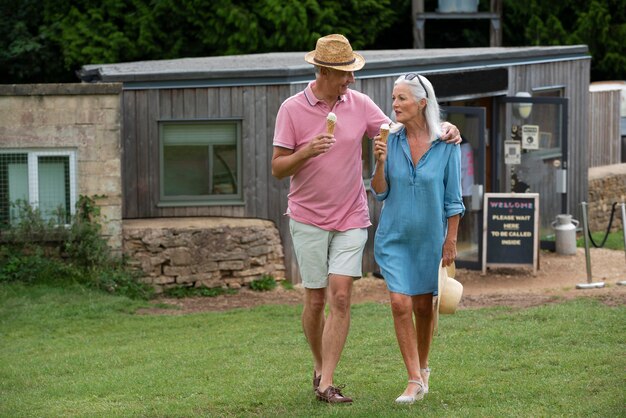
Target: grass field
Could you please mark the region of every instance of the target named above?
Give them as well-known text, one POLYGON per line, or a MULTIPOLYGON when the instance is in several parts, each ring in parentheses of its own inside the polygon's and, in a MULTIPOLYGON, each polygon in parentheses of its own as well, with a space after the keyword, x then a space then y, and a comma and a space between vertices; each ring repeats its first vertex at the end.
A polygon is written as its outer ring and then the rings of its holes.
POLYGON ((352 310, 352 327, 336 377, 337 383, 346 383, 345 393, 356 399, 353 405, 331 406, 315 401, 311 388, 311 360, 300 327, 301 306, 265 306, 247 310, 174 316, 140 316, 133 313, 142 303, 77 287, 65 288, 0 284, 0 416, 9 417, 139 417, 242 416, 338 416, 387 417, 413 415, 440 417, 581 416, 614 417, 625 415, 626 361, 626 307, 609 307, 592 300, 584 299, 523 310, 497 308, 461 311, 441 318, 440 335, 433 340, 431 390, 424 401, 410 406, 395 405, 393 401, 403 390, 406 377, 394 336, 389 306, 374 304, 355 305, 352 310))
MULTIPOLYGON (((599 246, 603 248, 615 250, 624 250, 624 238, 623 231, 618 231, 616 232, 610 232, 607 237, 605 232, 595 232, 591 233, 593 241, 599 246), (605 237, 606 235, 606 240, 603 245, 601 245, 605 237)), ((585 247, 584 236, 579 236, 577 239, 577 247, 585 247)), ((590 239, 588 242, 589 248, 594 248, 593 244, 590 239)))

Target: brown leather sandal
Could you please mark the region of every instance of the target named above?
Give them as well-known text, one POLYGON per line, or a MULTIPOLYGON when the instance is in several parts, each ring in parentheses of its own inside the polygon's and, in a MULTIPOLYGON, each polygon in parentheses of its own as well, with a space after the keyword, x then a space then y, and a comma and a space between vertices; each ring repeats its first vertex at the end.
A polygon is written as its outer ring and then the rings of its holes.
POLYGON ((316 375, 316 373, 314 369, 313 378, 313 389, 315 393, 318 390, 321 379, 321 373, 320 375, 316 375))
POLYGON ((318 400, 329 403, 352 403, 352 399, 343 395, 340 390, 343 389, 343 386, 339 387, 330 386, 322 392, 318 388, 316 391, 316 395, 318 400))

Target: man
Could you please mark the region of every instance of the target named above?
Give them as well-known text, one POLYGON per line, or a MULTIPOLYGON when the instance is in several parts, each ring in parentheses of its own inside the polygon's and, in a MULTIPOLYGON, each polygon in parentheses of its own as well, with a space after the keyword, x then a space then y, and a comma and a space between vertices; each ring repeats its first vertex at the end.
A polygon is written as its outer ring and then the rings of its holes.
MULTIPOLYGON (((380 125, 391 121, 369 97, 348 87, 355 81, 354 72, 362 68, 366 62, 361 55, 353 51, 349 42, 343 35, 332 34, 318 39, 315 50, 305 55, 305 61, 315 65, 316 78, 303 91, 285 100, 278 112, 273 143, 272 174, 279 179, 291 176, 287 213, 290 217, 290 229, 296 256, 305 291, 302 326, 314 360, 313 386, 317 399, 330 403, 351 403, 352 399, 343 395, 333 381, 333 376, 346 340, 350 323, 350 302, 353 279, 361 276, 362 255, 367 238, 367 228, 370 224, 367 199, 362 177, 361 142, 364 135, 372 138, 378 134, 380 125), (333 135, 325 130, 328 113, 336 114, 336 128, 333 135), (328 318, 324 316, 326 302, 329 306, 328 318)), ((444 137, 460 143, 458 129, 448 124, 444 137)))

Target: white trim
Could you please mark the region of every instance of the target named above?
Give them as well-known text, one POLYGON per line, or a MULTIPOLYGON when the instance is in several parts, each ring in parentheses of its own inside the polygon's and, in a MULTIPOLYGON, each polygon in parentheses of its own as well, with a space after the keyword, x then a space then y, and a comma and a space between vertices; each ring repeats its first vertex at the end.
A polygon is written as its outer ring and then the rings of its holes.
POLYGON ((73 149, 63 149, 47 150, 27 148, 21 149, 12 148, 0 150, 0 154, 27 154, 28 195, 29 204, 34 208, 39 207, 39 177, 38 172, 39 166, 38 162, 40 157, 56 156, 69 158, 69 179, 70 206, 69 210, 71 215, 75 215, 77 198, 77 185, 76 181, 77 173, 77 151, 73 149))
POLYGON ((29 203, 33 208, 37 208, 39 205, 38 197, 39 193, 38 174, 38 157, 35 153, 29 152, 27 154, 28 168, 27 166, 28 181, 29 203))

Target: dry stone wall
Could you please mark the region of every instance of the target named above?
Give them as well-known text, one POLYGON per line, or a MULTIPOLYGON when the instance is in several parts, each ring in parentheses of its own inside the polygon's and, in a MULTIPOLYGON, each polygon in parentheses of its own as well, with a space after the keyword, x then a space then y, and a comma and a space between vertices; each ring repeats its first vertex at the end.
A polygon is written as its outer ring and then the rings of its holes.
POLYGON ((123 229, 124 253, 130 258, 132 264, 143 273, 142 281, 153 285, 158 293, 169 287, 180 286, 238 288, 266 275, 271 275, 277 280, 283 280, 285 272, 283 253, 279 232, 273 222, 260 219, 212 218, 169 218, 130 220, 124 220, 123 229))
POLYGON ((590 231, 606 231, 610 218, 612 206, 613 202, 618 202, 613 221, 611 231, 623 230, 621 210, 619 203, 626 202, 626 164, 617 164, 605 166, 589 168, 589 188, 588 219, 590 231))

